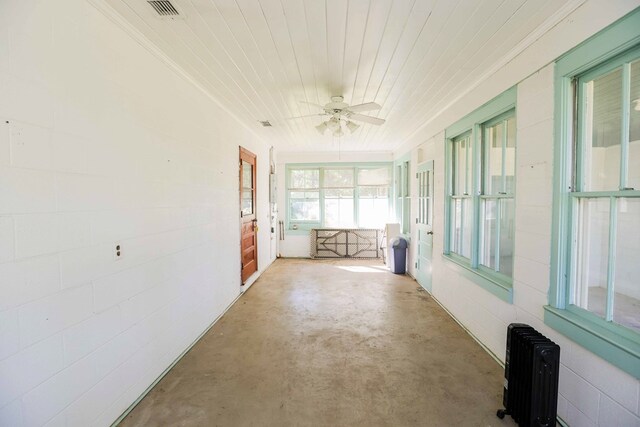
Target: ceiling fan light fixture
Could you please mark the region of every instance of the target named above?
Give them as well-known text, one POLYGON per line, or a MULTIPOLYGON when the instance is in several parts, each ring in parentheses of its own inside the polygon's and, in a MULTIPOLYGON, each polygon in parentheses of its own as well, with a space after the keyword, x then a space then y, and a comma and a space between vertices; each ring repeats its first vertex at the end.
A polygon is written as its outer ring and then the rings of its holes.
POLYGON ((325 122, 327 127, 334 132, 340 129, 340 123, 338 119, 332 118, 332 119, 326 122, 325 122))
POLYGON ((344 135, 343 129, 339 127, 338 129, 334 131, 333 136, 336 137, 340 137, 344 135))
POLYGON ((353 133, 361 126, 351 121, 349 121, 346 123, 346 127, 349 129, 350 133, 353 133))
POLYGON ((315 127, 318 132, 322 135, 324 135, 325 131, 328 129, 327 122, 322 122, 320 125, 316 126, 315 127))

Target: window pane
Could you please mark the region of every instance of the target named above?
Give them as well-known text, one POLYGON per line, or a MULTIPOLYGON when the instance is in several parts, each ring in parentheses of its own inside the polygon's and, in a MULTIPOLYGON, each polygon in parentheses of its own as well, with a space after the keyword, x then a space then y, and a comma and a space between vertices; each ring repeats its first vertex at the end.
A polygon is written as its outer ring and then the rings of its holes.
POLYGON ((459 195, 470 194, 471 182, 470 183, 471 174, 468 168, 470 168, 470 158, 471 154, 470 145, 470 137, 465 137, 453 142, 453 195, 459 195))
POLYGON ((319 188, 319 169, 301 169, 299 170, 290 170, 290 188, 319 188))
POLYGON ((640 199, 623 198, 618 201, 618 213, 616 247, 615 283, 614 287, 615 291, 613 317, 614 322, 640 331, 640 282, 638 278, 640 274, 640 238, 640 199))
POLYGON ((501 199, 500 202, 500 247, 499 272, 509 277, 512 277, 513 269, 513 250, 514 246, 515 220, 515 203, 513 199, 501 199))
POLYGON ((360 198, 358 206, 359 208, 359 222, 358 226, 364 228, 373 228, 382 229, 388 221, 389 205, 388 199, 366 199, 360 198))
POLYGON ((472 216, 471 201, 470 197, 465 199, 452 199, 452 204, 451 239, 451 251, 467 258, 470 258, 471 246, 471 232, 472 216))
POLYGON ((389 167, 381 167, 383 168, 371 169, 362 169, 358 170, 358 185, 369 186, 388 186, 390 181, 389 167))
POLYGON ((479 257, 480 264, 495 270, 496 266, 495 262, 496 258, 497 241, 496 240, 498 230, 497 229, 497 204, 498 204, 497 200, 483 200, 482 207, 482 228, 481 249, 479 257))
POLYGON ((602 316, 605 314, 607 286, 607 271, 609 244, 610 203, 609 198, 594 198, 592 199, 583 199, 579 202, 577 227, 578 231, 575 276, 575 287, 572 298, 572 303, 602 316))
POLYGON ((354 187, 354 169, 326 169, 324 172, 324 177, 323 188, 335 188, 354 187))
POLYGON ((324 216, 325 214, 324 222, 324 226, 329 227, 353 227, 354 225, 353 221, 354 211, 354 202, 352 198, 350 199, 325 199, 324 207, 325 207, 324 216))
POLYGON ((308 221, 319 221, 320 217, 319 200, 317 199, 297 200, 291 199, 290 203, 291 209, 291 220, 308 221))
POLYGON ((507 134, 505 154, 505 186, 504 191, 508 194, 515 194, 515 185, 516 141, 516 121, 515 117, 512 117, 507 120, 507 134))
POLYGON ((253 214, 253 190, 246 190, 242 191, 242 202, 241 211, 243 215, 248 215, 253 214))
POLYGON ((503 162, 503 139, 505 135, 503 123, 501 122, 487 129, 485 133, 484 156, 483 174, 484 194, 489 195, 504 193, 502 168, 503 162))
POLYGON ((583 114, 583 127, 585 134, 583 140, 583 180, 582 191, 595 191, 618 190, 620 181, 620 151, 622 110, 621 106, 622 86, 622 70, 619 68, 611 72, 588 82, 584 85, 585 97, 585 110, 583 114))
POLYGON ((503 199, 485 200, 483 201, 481 213, 482 217, 482 230, 479 259, 480 264, 499 272, 509 277, 512 277, 515 204, 513 199, 501 198, 503 199))
POLYGON ((639 190, 640 188, 640 59, 631 64, 630 101, 631 99, 630 116, 628 168, 627 186, 639 190))
POLYGON ((243 160, 242 163, 242 182, 243 188, 252 188, 253 186, 252 171, 252 165, 249 163, 243 160))
POLYGON ((304 188, 304 182, 305 184, 304 175, 305 170, 291 170, 290 175, 290 187, 293 188, 304 188))
POLYGON ((515 191, 515 160, 516 134, 515 117, 511 117, 485 129, 483 144, 483 163, 482 171, 483 193, 487 195, 506 194, 513 194, 515 191))

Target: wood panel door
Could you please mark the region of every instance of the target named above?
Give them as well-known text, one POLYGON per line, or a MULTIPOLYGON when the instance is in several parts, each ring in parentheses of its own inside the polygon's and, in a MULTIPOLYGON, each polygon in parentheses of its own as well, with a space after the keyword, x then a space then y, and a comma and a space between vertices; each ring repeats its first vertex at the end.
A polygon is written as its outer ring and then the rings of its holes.
POLYGON ((243 284, 257 269, 258 258, 257 255, 257 237, 256 233, 258 229, 257 225, 256 206, 256 155, 245 149, 240 147, 239 167, 240 191, 241 242, 241 280, 243 284))

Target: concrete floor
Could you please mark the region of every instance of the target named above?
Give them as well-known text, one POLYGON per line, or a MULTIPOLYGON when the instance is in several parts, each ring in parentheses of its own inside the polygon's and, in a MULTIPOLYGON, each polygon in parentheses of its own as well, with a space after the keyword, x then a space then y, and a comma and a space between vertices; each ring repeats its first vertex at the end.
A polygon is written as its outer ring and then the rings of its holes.
POLYGON ((230 310, 156 386, 124 420, 120 426, 508 426, 516 425, 509 419, 500 420, 494 415, 502 400, 503 369, 442 310, 413 279, 388 273, 379 261, 321 261, 282 259, 275 262, 230 310))

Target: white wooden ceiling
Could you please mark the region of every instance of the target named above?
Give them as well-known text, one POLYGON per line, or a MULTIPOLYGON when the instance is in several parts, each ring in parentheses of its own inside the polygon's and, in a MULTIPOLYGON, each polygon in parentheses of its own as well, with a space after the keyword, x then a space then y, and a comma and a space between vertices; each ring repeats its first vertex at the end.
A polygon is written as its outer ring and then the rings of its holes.
POLYGON ((365 124, 353 134, 343 136, 340 145, 341 150, 392 151, 454 98, 463 94, 489 70, 511 53, 538 29, 556 20, 570 0, 171 0, 182 14, 181 19, 161 19, 147 2, 142 0, 106 0, 112 7, 239 118, 280 150, 332 150, 337 148, 337 138, 321 135, 313 128, 323 120, 319 117, 291 120, 286 118, 319 112, 299 100, 325 105, 333 95, 342 95, 350 105, 373 101, 383 106, 372 114, 387 120, 381 127, 365 124), (263 128, 257 120, 269 120, 274 127, 263 128))

